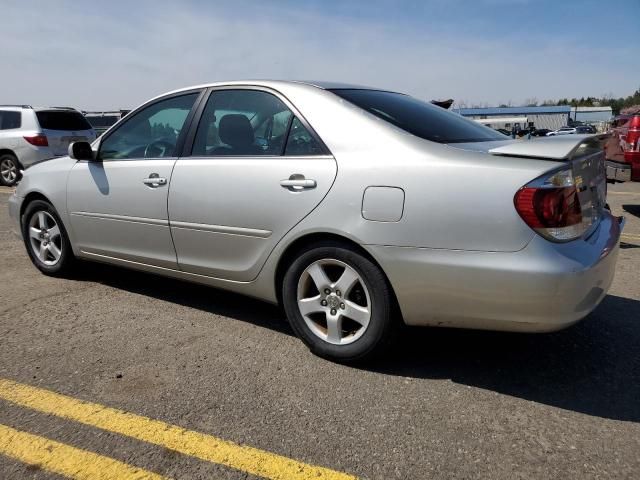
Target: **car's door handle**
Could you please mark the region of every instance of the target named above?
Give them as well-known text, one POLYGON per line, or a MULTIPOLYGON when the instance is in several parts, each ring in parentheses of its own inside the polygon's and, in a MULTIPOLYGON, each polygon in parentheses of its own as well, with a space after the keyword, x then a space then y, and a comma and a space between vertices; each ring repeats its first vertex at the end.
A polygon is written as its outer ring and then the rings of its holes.
POLYGON ((154 188, 168 184, 167 183, 167 179, 159 176, 157 173, 153 173, 149 175, 149 177, 143 180, 143 183, 148 186, 154 188))
POLYGON ((311 189, 316 187, 317 185, 316 181, 312 179, 307 179, 302 175, 298 174, 294 174, 289 177, 289 179, 285 179, 280 181, 280 185, 291 190, 295 191, 305 189, 311 189))

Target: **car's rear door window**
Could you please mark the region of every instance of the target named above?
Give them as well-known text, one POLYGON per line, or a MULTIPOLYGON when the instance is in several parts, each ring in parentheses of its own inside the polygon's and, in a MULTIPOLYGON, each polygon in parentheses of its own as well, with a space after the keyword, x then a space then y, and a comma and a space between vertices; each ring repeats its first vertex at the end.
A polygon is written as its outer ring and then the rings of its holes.
POLYGON ((21 112, 17 111, 9 111, 5 110, 0 112, 0 130, 16 129, 21 127, 21 112))
POLYGON ((385 121, 420 138, 440 143, 478 142, 504 140, 504 136, 492 129, 440 107, 403 94, 384 91, 361 89, 331 89, 333 93, 385 121))
POLYGON ((37 119, 39 124, 42 129, 50 130, 71 131, 76 131, 89 130, 92 128, 83 115, 76 111, 45 110, 36 112, 37 119))
POLYGON ((326 148, 318 138, 300 118, 276 95, 266 91, 246 89, 225 89, 212 91, 201 117, 196 133, 192 149, 192 156, 206 157, 215 156, 307 156, 327 154, 326 148))
POLYGON ((295 117, 292 122, 287 140, 285 151, 285 156, 299 156, 320 155, 324 153, 322 147, 309 131, 297 117, 295 117))
POLYGON ((192 151, 192 156, 266 156, 281 155, 293 114, 278 97, 265 91, 245 89, 227 89, 213 92, 210 96, 201 118, 196 134, 192 151))

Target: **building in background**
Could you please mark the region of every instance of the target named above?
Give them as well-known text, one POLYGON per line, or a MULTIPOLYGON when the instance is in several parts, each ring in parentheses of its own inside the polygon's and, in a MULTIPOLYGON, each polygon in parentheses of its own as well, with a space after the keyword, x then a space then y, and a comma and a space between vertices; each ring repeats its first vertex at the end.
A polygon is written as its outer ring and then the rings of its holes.
POLYGON ((519 116, 517 117, 492 117, 485 119, 473 119, 477 122, 494 129, 501 129, 505 130, 510 131, 515 127, 516 130, 527 129, 529 124, 528 117, 524 116, 519 116))
POLYGON ((613 116, 612 108, 609 106, 599 106, 597 107, 572 107, 571 118, 573 122, 593 125, 600 132, 606 132, 613 116))
POLYGON ((482 120, 482 123, 492 126, 492 128, 504 128, 509 130, 515 126, 507 120, 516 117, 522 118, 526 116, 526 124, 519 127, 523 129, 526 129, 532 126, 538 129, 545 129, 556 130, 569 124, 571 117, 572 106, 537 106, 535 107, 512 107, 478 108, 454 108, 453 111, 471 119, 478 120, 482 120), (502 125, 498 127, 493 126, 494 123, 502 125), (486 122, 492 120, 494 122, 486 122))
POLYGON ((571 117, 573 121, 575 121, 590 124, 600 122, 609 122, 613 115, 612 108, 609 106, 599 106, 597 107, 571 107, 571 117))

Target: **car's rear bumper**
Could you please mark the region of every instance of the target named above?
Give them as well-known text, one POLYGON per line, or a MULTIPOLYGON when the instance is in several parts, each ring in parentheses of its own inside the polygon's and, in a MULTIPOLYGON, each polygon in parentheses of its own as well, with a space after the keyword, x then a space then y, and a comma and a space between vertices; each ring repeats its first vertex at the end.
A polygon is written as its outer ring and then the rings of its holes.
POLYGON ((632 172, 632 168, 630 164, 611 161, 607 159, 606 164, 606 169, 607 179, 615 181, 624 182, 631 181, 632 172))
POLYGON ((537 235, 525 248, 517 252, 483 252, 380 246, 367 246, 368 250, 379 262, 387 274, 396 294, 406 324, 514 331, 542 332, 561 329, 578 321, 590 313, 605 296, 613 280, 622 225, 619 219, 607 213, 596 230, 589 238, 562 244, 550 242, 537 235))

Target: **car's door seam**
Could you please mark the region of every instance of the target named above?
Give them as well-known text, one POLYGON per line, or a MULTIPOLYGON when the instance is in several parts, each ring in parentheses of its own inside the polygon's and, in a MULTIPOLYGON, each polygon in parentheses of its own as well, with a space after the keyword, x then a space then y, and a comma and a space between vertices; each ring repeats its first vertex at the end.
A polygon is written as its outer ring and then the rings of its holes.
POLYGON ((267 264, 273 253, 288 235, 293 230, 316 210, 323 203, 335 184, 336 181, 339 174, 339 164, 334 155, 330 155, 335 165, 335 174, 332 182, 325 194, 314 207, 288 230, 282 235, 280 239, 276 242, 271 250, 266 257, 254 278, 250 279, 250 283, 256 281, 259 277, 267 264))
MULTIPOLYGON (((178 270, 182 271, 180 264, 178 260, 177 248, 175 242, 172 230, 171 218, 169 204, 170 206, 171 189, 173 174, 177 164, 181 157, 177 157, 173 164, 168 181, 167 190, 166 203, 167 219, 167 223, 171 240, 173 246, 176 263, 178 270)), ((184 150, 184 144, 183 147, 184 150)))

